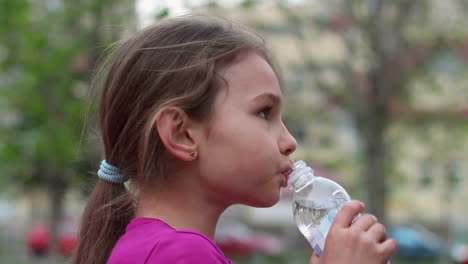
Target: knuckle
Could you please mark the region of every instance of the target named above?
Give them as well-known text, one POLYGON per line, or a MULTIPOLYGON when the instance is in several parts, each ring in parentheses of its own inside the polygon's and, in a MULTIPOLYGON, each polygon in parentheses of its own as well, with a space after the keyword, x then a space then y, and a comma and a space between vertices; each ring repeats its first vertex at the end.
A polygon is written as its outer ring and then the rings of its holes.
POLYGON ((360 235, 356 232, 348 232, 346 240, 353 244, 354 244, 359 241, 360 235))
POLYGON ((362 244, 367 248, 371 248, 375 245, 375 241, 370 237, 368 236, 364 236, 364 238, 362 240, 362 244))
POLYGON ((379 230, 382 234, 386 236, 387 232, 385 226, 382 224, 381 223, 377 223, 377 226, 379 230))
POLYGON ((367 221, 371 220, 370 214, 365 214, 361 216, 362 221, 367 221))
POLYGON ((391 240, 390 247, 392 253, 396 251, 398 247, 398 244, 396 240, 394 239, 389 239, 391 240))
POLYGON ((366 215, 369 219, 370 220, 375 223, 376 222, 378 222, 378 218, 374 215, 372 214, 366 214, 366 215))
POLYGON ((397 242, 393 239, 389 239, 391 240, 386 242, 384 246, 380 246, 376 248, 376 253, 377 255, 385 258, 393 254, 397 249, 397 242))
POLYGON ((348 211, 353 209, 354 205, 353 201, 352 201, 345 203, 342 208, 343 211, 348 211))
POLYGON ((376 218, 374 218, 376 217, 370 214, 365 214, 361 216, 358 220, 362 221, 371 225, 377 222, 376 218))
POLYGON ((345 208, 345 210, 354 211, 359 209, 362 203, 358 201, 354 200, 350 201, 345 204, 344 204, 343 208, 345 208))
POLYGON ((377 256, 381 257, 385 257, 387 254, 387 249, 384 247, 376 247, 375 251, 377 255, 377 256))

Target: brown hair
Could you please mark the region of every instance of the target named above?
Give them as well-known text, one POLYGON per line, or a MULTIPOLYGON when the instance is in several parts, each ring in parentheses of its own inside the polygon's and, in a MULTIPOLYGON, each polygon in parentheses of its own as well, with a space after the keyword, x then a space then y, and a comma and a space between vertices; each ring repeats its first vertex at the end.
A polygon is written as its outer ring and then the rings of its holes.
POLYGON ((253 49, 274 67, 264 44, 263 39, 251 30, 223 19, 204 15, 189 15, 163 20, 153 26, 147 28, 126 41, 120 43, 104 63, 97 75, 105 75, 99 107, 99 122, 104 148, 105 159, 111 164, 120 168, 130 179, 129 185, 113 184, 101 180, 97 181, 83 214, 75 262, 81 264, 105 263, 119 237, 123 234, 128 223, 134 217, 135 203, 134 197, 139 186, 156 181, 161 184, 164 180, 164 163, 165 151, 154 124, 157 113, 167 106, 177 106, 184 110, 191 118, 202 120, 209 117, 214 99, 217 92, 225 81, 217 74, 216 70, 232 61, 244 49, 253 49))

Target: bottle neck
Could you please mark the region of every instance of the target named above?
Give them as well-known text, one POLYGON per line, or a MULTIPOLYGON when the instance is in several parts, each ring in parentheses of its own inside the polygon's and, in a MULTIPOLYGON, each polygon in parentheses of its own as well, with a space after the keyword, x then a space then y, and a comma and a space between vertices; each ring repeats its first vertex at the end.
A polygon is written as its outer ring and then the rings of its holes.
POLYGON ((315 177, 312 173, 307 172, 299 175, 297 177, 294 181, 291 182, 291 187, 295 192, 299 191, 312 183, 315 177))
POLYGON ((294 163, 293 170, 294 171, 290 174, 289 181, 290 188, 291 188, 296 191, 296 192, 300 190, 311 183, 312 183, 314 177, 314 170, 308 166, 307 165, 304 161, 300 160, 299 160, 294 163))

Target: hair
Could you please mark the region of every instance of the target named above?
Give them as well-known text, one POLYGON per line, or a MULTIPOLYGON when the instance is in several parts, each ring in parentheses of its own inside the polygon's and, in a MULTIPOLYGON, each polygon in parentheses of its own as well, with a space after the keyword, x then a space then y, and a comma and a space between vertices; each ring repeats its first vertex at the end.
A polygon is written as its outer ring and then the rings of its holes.
POLYGON ((93 84, 100 84, 102 90, 99 105, 99 123, 105 158, 109 163, 120 168, 130 179, 128 184, 114 184, 98 179, 95 185, 82 216, 78 245, 75 254, 74 263, 82 264, 105 263, 117 241, 124 232, 127 225, 135 215, 137 187, 150 183, 164 183, 164 160, 167 154, 159 137, 155 124, 157 114, 166 107, 177 106, 186 112, 189 117, 203 121, 210 116, 215 96, 226 81, 217 73, 217 69, 230 63, 244 50, 252 49, 265 59, 275 71, 274 65, 261 37, 250 29, 221 18, 203 15, 186 15, 174 18, 167 18, 143 30, 127 40, 116 44, 113 50, 98 70, 93 84), (96 79, 103 76, 102 82, 96 79))

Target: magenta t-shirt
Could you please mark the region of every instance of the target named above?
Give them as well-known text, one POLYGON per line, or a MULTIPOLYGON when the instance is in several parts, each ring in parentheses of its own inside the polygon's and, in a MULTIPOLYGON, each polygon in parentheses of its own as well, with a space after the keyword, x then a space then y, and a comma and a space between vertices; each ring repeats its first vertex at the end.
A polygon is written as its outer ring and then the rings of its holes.
POLYGON ((195 264, 199 263, 210 264, 232 264, 212 240, 206 236, 198 232, 187 230, 176 230, 161 220, 150 218, 135 218, 129 223, 123 236, 119 239, 112 252, 107 264, 195 264))

